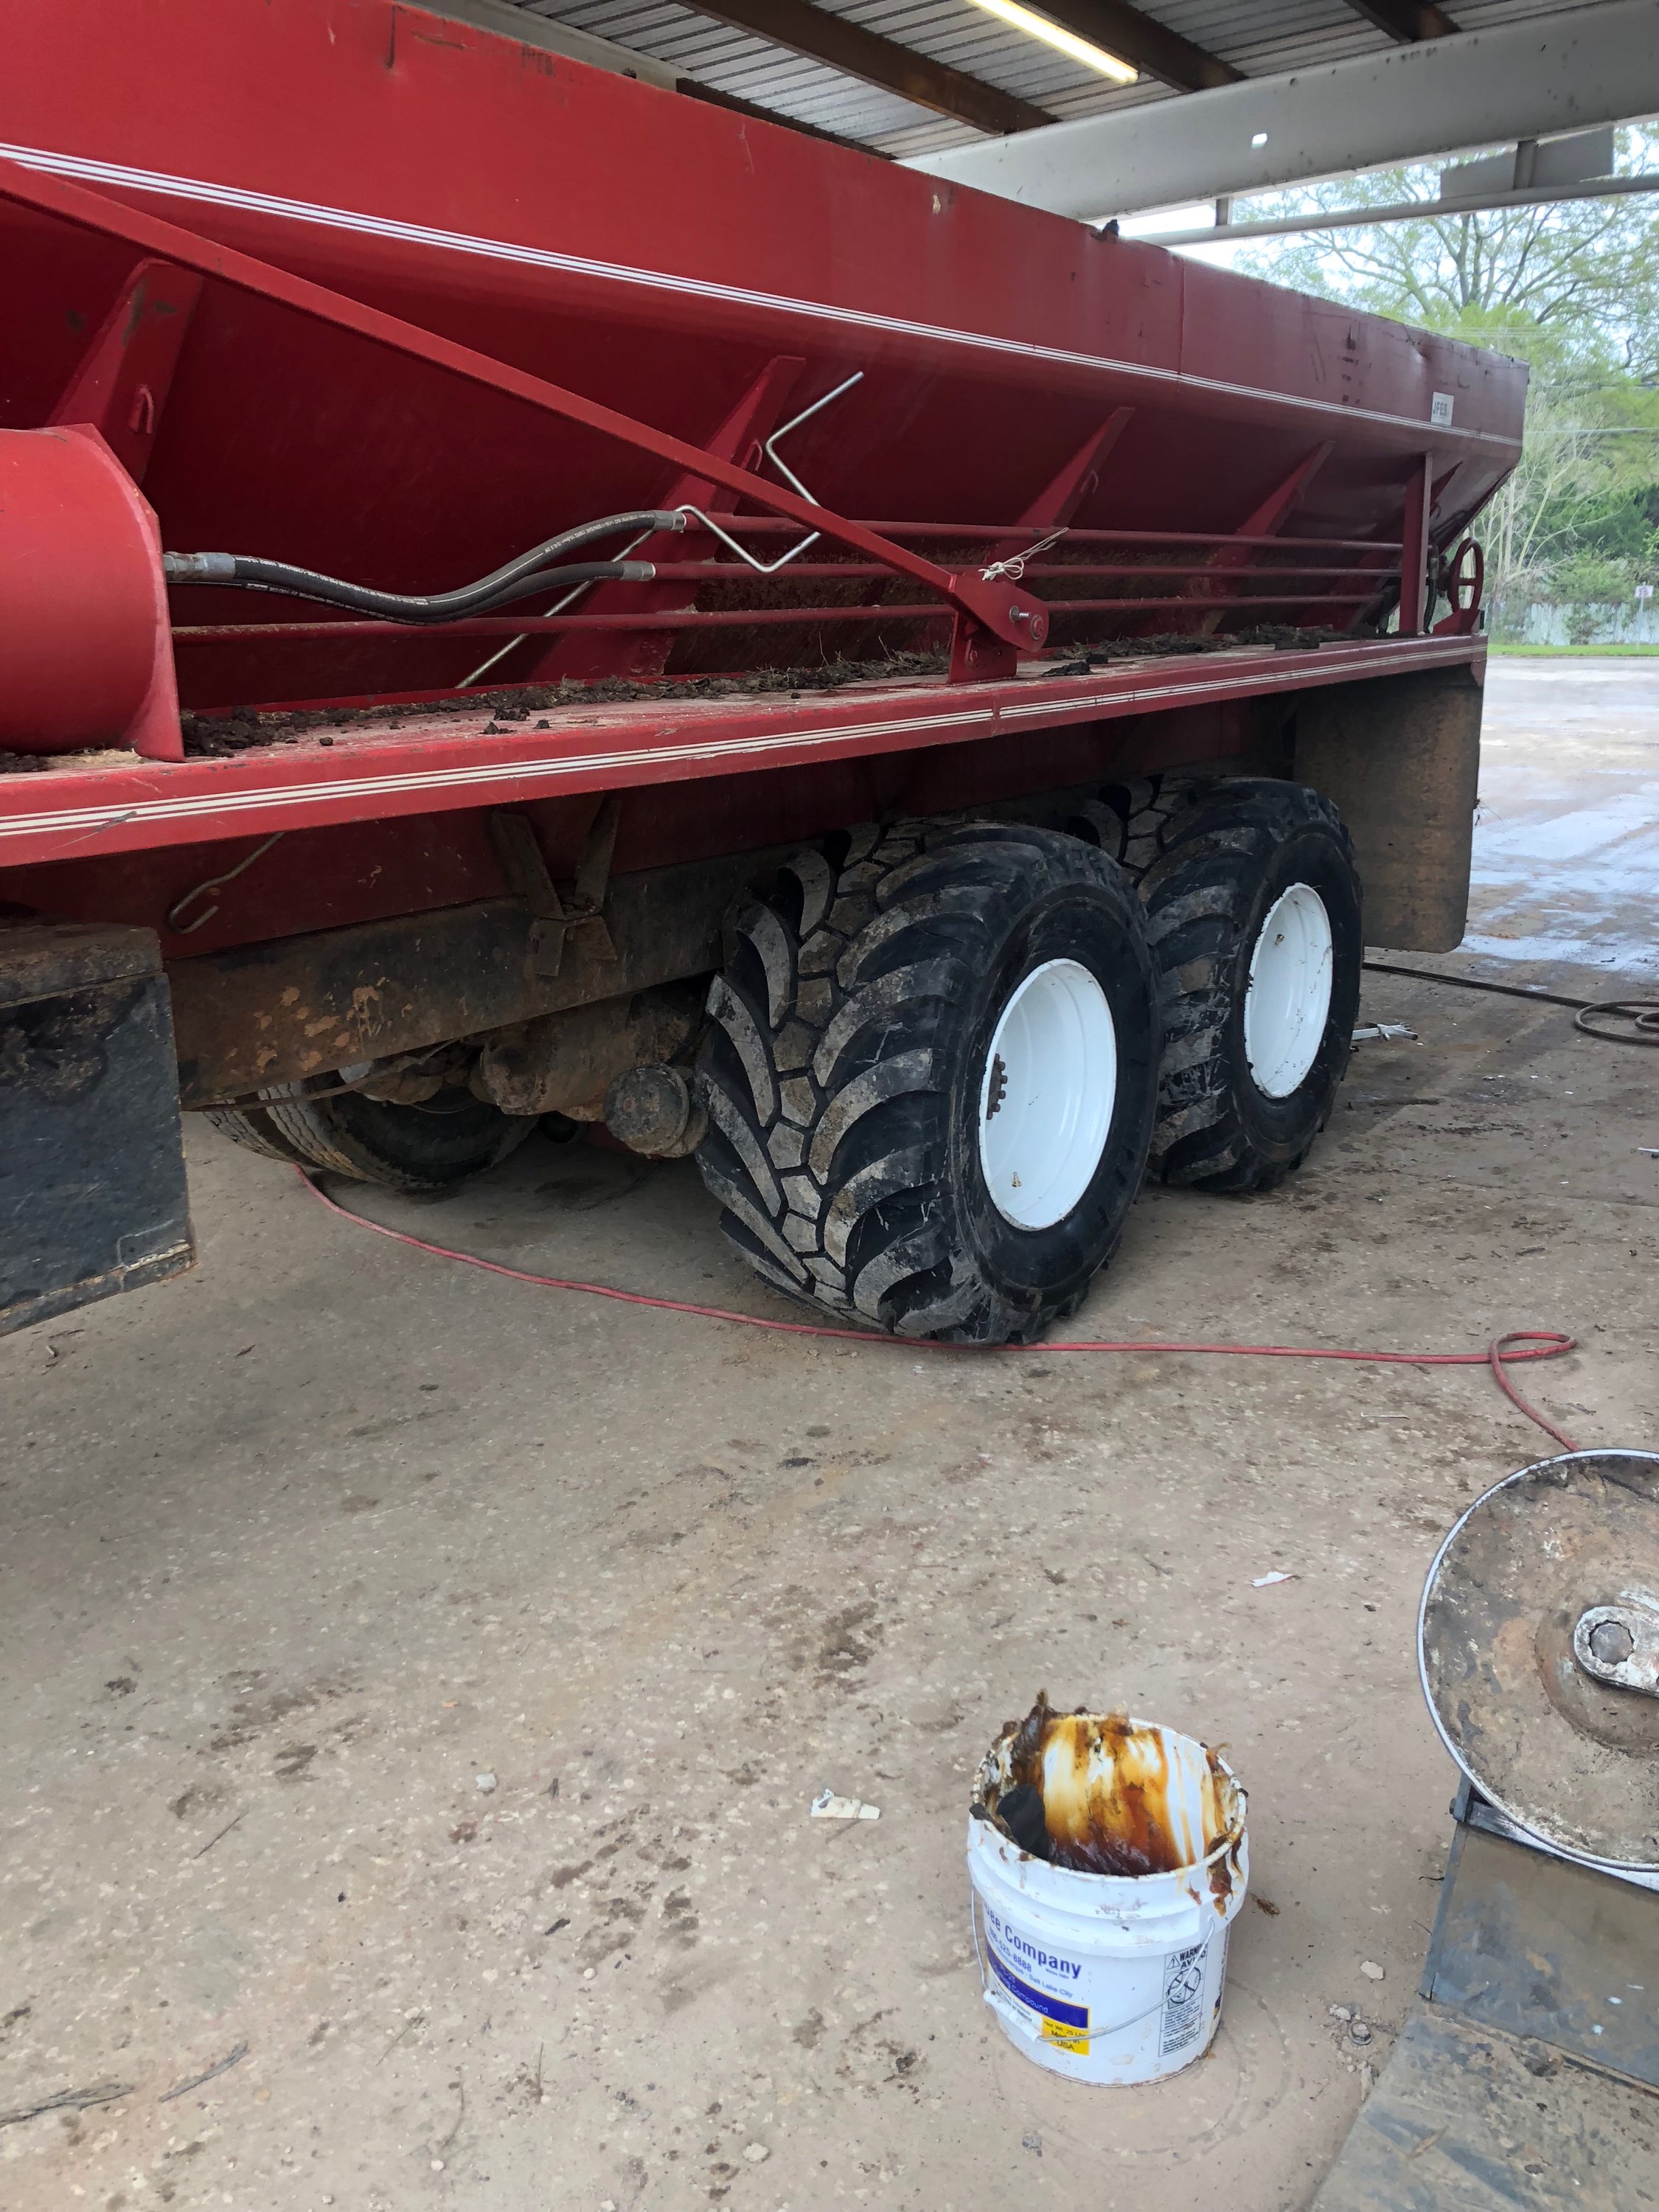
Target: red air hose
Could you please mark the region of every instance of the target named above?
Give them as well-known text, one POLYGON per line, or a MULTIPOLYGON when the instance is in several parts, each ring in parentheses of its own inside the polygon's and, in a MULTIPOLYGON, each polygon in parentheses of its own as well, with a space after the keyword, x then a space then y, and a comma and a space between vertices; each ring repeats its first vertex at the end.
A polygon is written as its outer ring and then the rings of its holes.
MULTIPOLYGON (((1321 1347, 1160 1340, 1054 1341, 984 1347, 990 1352, 1058 1353, 1079 1352, 1258 1357, 1417 1366, 1487 1367, 1505 1398, 1569 1452, 1581 1448, 1518 1393, 1506 1370, 1511 1364, 1553 1358, 1576 1349, 1576 1339, 1553 1330, 1514 1330, 1494 1339, 1484 1352, 1413 1353, 1321 1347)), ((971 1347, 895 1337, 872 1331, 770 1319, 729 1310, 620 1290, 611 1286, 532 1273, 414 1237, 345 1208, 326 1194, 306 1169, 295 1170, 313 1195, 335 1215, 407 1247, 535 1287, 569 1291, 777 1333, 926 1352, 971 1352, 971 1347)))

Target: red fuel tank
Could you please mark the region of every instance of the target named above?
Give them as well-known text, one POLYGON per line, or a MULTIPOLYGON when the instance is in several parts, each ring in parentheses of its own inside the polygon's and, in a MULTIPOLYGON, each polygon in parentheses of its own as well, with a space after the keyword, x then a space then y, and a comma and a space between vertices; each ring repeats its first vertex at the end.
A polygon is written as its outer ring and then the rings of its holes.
POLYGON ((68 424, 30 432, 0 432, 0 749, 43 754, 123 745, 156 758, 182 758, 158 531, 154 514, 96 429, 68 424))

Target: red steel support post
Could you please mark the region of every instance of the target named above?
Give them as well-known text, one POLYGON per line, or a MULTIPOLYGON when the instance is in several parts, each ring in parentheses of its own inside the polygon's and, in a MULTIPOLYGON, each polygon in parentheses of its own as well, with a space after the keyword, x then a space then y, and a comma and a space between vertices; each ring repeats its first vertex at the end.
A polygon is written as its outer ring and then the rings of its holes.
POLYGON ((49 425, 85 424, 97 430, 134 481, 142 483, 179 353, 204 281, 199 274, 152 258, 137 264, 84 355, 48 421, 49 425))
POLYGON ((1432 456, 1425 453, 1414 466, 1406 490, 1398 630, 1401 635, 1419 635, 1426 629, 1429 611, 1428 590, 1429 522, 1432 501, 1432 456))

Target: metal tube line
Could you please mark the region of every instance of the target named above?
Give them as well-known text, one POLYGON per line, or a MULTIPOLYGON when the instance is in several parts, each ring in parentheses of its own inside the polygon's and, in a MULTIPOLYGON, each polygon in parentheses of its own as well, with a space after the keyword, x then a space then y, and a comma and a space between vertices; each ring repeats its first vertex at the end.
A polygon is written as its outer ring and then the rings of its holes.
MULTIPOLYGON (((902 605, 880 605, 555 616, 516 623, 511 617, 474 617, 414 631, 407 625, 350 619, 335 623, 179 627, 172 632, 174 645, 192 647, 271 641, 360 641, 367 639, 440 640, 449 637, 553 635, 567 630, 640 631, 781 626, 810 627, 833 622, 884 623, 952 618, 953 610, 947 603, 902 605)), ((1381 578, 1374 589, 1336 594, 1309 593, 1118 598, 1046 602, 1050 617, 1090 613, 1142 613, 1223 609, 1244 616, 1257 609, 1347 607, 1368 604, 1391 579, 1381 578)))

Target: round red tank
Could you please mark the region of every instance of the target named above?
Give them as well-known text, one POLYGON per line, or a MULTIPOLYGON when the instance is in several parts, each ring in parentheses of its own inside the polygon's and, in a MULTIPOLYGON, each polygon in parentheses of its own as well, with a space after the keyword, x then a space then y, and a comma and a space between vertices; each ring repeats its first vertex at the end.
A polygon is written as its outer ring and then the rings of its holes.
POLYGON ((133 745, 150 754, 177 753, 177 720, 156 696, 160 661, 170 665, 167 611, 154 517, 131 479, 94 431, 67 426, 30 431, 0 431, 0 747, 17 752, 52 753, 101 745, 133 745), (174 742, 165 743, 168 720, 174 742))

